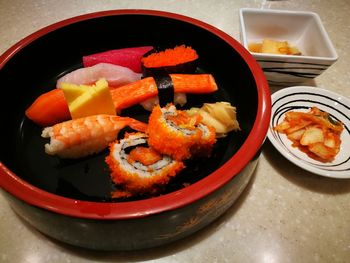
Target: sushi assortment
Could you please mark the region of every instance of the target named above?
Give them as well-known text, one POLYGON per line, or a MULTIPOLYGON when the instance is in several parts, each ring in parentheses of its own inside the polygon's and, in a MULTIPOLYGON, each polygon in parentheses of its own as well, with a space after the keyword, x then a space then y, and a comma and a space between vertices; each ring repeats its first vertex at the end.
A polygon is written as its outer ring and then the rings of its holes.
POLYGON ((166 185, 186 167, 186 162, 198 158, 209 158, 217 139, 231 131, 240 129, 236 116, 236 108, 225 102, 203 104, 202 108, 179 110, 176 105, 185 106, 187 99, 185 94, 208 94, 217 91, 218 87, 212 74, 196 73, 198 54, 193 48, 182 45, 173 48, 161 50, 149 46, 107 51, 83 57, 83 68, 75 70, 59 78, 54 89, 38 97, 28 108, 25 113, 28 118, 43 128, 41 136, 49 140, 44 147, 47 154, 63 158, 76 159, 99 153, 106 149, 110 149, 105 160, 110 172, 110 176, 116 190, 111 193, 112 198, 124 198, 136 196, 161 194, 166 185), (139 104, 150 112, 147 124, 131 117, 120 115, 123 110, 139 104), (134 131, 121 132, 126 127, 134 131))
MULTIPOLYGON (((53 125, 58 122, 70 119, 71 117, 66 99, 62 88, 57 88, 39 96, 25 112, 27 117, 39 125, 44 126, 53 125)), ((154 77, 148 77, 117 88, 110 89, 110 93, 116 110, 119 114, 122 110, 138 104, 146 105, 149 104, 154 105, 158 98, 158 87, 154 77)), ((211 74, 170 74, 171 86, 169 83, 169 79, 163 81, 161 86, 168 87, 173 86, 174 92, 174 103, 183 105, 186 100, 183 94, 203 94, 215 92, 218 89, 215 80, 211 74), (165 83, 167 80, 168 84, 165 83)), ((148 106, 144 106, 149 110, 152 109, 148 106)), ((61 86, 66 85, 63 82, 61 86)))

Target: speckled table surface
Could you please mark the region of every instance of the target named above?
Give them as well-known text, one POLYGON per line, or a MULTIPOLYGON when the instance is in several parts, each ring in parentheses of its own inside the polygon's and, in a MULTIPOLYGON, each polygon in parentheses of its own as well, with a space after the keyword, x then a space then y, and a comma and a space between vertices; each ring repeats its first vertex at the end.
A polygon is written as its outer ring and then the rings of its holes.
MULTIPOLYGON (((47 262, 53 263, 76 262, 240 262, 350 262, 350 180, 340 180, 318 176, 305 171, 289 162, 275 150, 266 139, 260 160, 249 185, 239 199, 225 214, 212 224, 188 238, 164 247, 135 252, 103 252, 89 251, 59 243, 43 235, 24 222, 13 212, 4 198, 0 194, 0 262, 28 262, 32 263, 47 262)), ((235 1, 215 0, 147 0, 122 1, 64 0, 60 1, 46 0, 0 0, 0 54, 27 35, 45 26, 69 17, 102 10, 135 8, 140 9, 156 9, 178 13, 202 20, 219 28, 239 40, 239 7, 249 7, 313 11, 318 13, 339 55, 339 60, 319 77, 307 84, 331 90, 350 98, 350 75, 348 69, 350 58, 348 39, 350 35, 350 2, 346 0, 327 1, 323 0, 297 0, 277 1, 239 0, 235 1)), ((272 93, 277 89, 271 87, 272 93)))

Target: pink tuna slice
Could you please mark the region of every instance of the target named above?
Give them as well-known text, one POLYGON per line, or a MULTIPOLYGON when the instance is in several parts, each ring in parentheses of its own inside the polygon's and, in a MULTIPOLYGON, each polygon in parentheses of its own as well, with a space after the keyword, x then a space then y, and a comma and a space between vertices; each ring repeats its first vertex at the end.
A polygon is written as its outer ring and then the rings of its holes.
POLYGON ((132 70, 137 73, 141 73, 141 59, 144 54, 154 48, 151 46, 143 46, 141 47, 123 48, 121 49, 111 50, 103 52, 85 56, 83 56, 83 63, 84 67, 88 67, 100 63, 108 63, 123 66, 128 68, 132 70))
POLYGON ((69 73, 58 79, 56 87, 59 88, 61 87, 61 83, 67 83, 79 85, 88 85, 93 84, 101 78, 105 78, 109 85, 109 86, 114 88, 134 82, 141 78, 141 74, 133 72, 132 70, 126 67, 105 63, 100 63, 93 66, 84 68, 80 68, 69 73))

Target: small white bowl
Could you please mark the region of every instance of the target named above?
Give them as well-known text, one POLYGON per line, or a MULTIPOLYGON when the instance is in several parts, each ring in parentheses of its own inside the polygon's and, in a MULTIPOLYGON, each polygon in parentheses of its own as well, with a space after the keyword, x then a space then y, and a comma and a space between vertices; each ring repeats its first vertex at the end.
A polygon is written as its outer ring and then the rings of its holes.
POLYGON ((269 130, 267 136, 275 148, 290 161, 302 168, 316 174, 328 177, 337 178, 350 178, 350 100, 342 95, 332 92, 328 90, 314 87, 304 86, 294 86, 281 89, 272 94, 272 112, 269 130), (329 113, 331 117, 344 123, 344 129, 341 135, 341 141, 340 151, 332 162, 324 163, 310 158, 307 154, 292 146, 292 142, 288 139, 286 135, 277 132, 273 128, 283 121, 285 114, 290 111, 308 111, 312 106, 316 106, 321 110, 329 113))
POLYGON ((240 18, 241 42, 247 50, 250 43, 260 43, 265 39, 271 39, 281 41, 288 41, 291 46, 295 46, 301 51, 302 55, 285 55, 250 52, 258 62, 264 71, 266 77, 271 85, 287 85, 285 86, 297 85, 314 78, 319 75, 335 62, 338 58, 336 51, 318 15, 312 12, 298 11, 274 10, 267 10, 248 8, 242 8, 240 11, 240 18))

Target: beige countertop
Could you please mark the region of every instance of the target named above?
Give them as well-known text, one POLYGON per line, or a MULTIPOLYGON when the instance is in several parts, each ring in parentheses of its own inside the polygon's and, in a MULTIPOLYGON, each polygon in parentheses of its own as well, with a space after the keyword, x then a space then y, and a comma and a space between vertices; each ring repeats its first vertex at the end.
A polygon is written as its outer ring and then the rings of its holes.
MULTIPOLYGON (((167 246, 138 252, 100 252, 81 249, 59 243, 43 235, 21 220, 11 209, 5 200, 0 194, 0 262, 32 263, 99 262, 257 262, 265 263, 286 262, 350 262, 350 180, 331 179, 309 173, 294 165, 278 153, 266 139, 259 163, 250 183, 239 199, 225 214, 212 224, 188 238, 167 246)), ((238 0, 145 0, 115 1, 109 0, 63 0, 59 1, 49 0, 0 0, 0 54, 24 37, 43 27, 58 21, 81 14, 110 9, 156 9, 178 13, 202 20, 219 28, 239 40, 239 7, 250 7, 312 11, 318 13, 339 55, 339 60, 320 76, 307 84, 328 89, 350 98, 350 75, 349 71, 350 51, 349 41, 350 33, 350 0, 313 0, 309 1, 299 0, 278 1, 238 0)), ((277 89, 271 87, 272 92, 277 89)))

